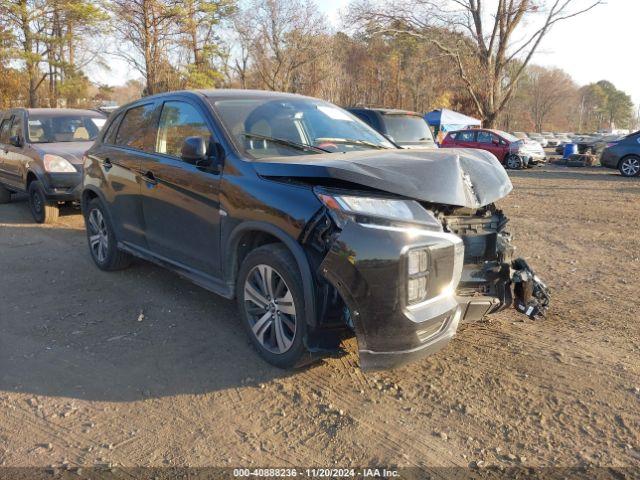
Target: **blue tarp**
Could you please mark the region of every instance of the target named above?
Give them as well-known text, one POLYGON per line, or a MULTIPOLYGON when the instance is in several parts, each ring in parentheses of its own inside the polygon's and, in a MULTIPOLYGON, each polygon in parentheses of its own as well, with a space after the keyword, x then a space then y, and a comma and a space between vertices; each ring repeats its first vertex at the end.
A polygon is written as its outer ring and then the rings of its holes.
POLYGON ((438 127, 439 130, 450 131, 461 129, 471 126, 480 126, 482 121, 451 110, 445 109, 436 109, 426 114, 424 117, 430 126, 438 127))

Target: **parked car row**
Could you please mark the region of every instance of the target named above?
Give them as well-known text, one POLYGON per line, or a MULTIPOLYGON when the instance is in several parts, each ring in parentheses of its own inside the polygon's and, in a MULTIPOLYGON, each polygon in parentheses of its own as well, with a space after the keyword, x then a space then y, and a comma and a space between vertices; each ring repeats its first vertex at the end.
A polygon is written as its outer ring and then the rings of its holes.
MULTIPOLYGON (((301 365, 325 352, 337 349, 343 337, 355 334, 363 368, 388 368, 440 350, 453 337, 460 322, 476 320, 512 305, 531 318, 544 313, 549 301, 547 289, 523 259, 514 259, 505 214, 493 204, 511 191, 511 182, 495 156, 482 149, 398 149, 394 142, 414 144, 397 125, 415 122, 411 114, 380 111, 389 139, 349 112, 321 100, 296 95, 256 91, 213 90, 168 93, 140 99, 113 112, 100 130, 104 118, 95 112, 16 110, 2 114, 2 201, 8 201, 13 191, 40 191, 30 202, 37 221, 51 221, 46 208, 55 208, 60 201, 79 198, 86 226, 88 249, 97 267, 107 271, 126 268, 134 256, 155 262, 224 297, 236 299, 243 325, 256 349, 269 363, 285 368, 301 365), (81 164, 79 150, 87 149, 81 164)), ((420 125, 408 128, 428 138, 420 125)))

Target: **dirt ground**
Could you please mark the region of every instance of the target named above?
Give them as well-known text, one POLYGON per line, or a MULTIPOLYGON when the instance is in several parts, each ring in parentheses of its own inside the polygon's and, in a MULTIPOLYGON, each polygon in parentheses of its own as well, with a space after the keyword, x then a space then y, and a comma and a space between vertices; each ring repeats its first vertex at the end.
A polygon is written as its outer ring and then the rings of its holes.
POLYGON ((81 216, 70 209, 50 228, 33 224, 24 200, 0 206, 0 466, 8 466, 284 466, 411 466, 434 472, 440 467, 495 466, 575 466, 640 467, 640 333, 638 313, 638 271, 640 267, 640 179, 623 179, 615 170, 547 168, 511 173, 515 191, 500 203, 510 217, 516 246, 552 288, 553 302, 548 319, 531 321, 510 310, 482 322, 462 327, 454 341, 440 354, 394 371, 366 375, 358 367, 355 339, 346 343, 347 352, 301 371, 287 373, 268 366, 254 353, 240 325, 234 302, 221 299, 158 267, 140 261, 124 272, 99 272, 89 257, 81 216))

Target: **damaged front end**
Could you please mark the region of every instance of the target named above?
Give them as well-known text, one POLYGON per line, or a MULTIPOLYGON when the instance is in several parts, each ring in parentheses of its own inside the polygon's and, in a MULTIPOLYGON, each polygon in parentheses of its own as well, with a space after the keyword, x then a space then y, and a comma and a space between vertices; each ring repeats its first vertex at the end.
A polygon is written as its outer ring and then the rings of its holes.
POLYGON ((479 150, 442 149, 438 150, 364 150, 359 152, 275 159, 255 163, 255 169, 264 177, 311 187, 322 206, 299 237, 316 274, 317 323, 308 338, 310 350, 329 349, 337 343, 334 333, 348 328, 356 334, 362 367, 376 369, 393 367, 439 350, 449 342, 461 321, 473 321, 511 305, 531 317, 543 315, 548 305, 548 290, 524 261, 513 258, 513 248, 506 230, 507 218, 493 205, 512 191, 512 185, 503 167, 492 154, 479 150))
POLYGON ((462 272, 464 251, 461 239, 455 235, 444 232, 434 216, 431 224, 409 225, 358 215, 345 215, 329 208, 326 213, 332 226, 323 242, 327 248, 317 272, 339 296, 343 303, 344 320, 356 333, 362 369, 390 368, 435 352, 446 346, 456 332, 461 314, 455 291, 462 272))
MULTIPOLYGON (((318 293, 321 323, 319 330, 325 332, 333 326, 348 325, 356 334, 362 369, 382 369, 391 368, 434 353, 447 345, 454 335, 461 321, 473 321, 512 305, 531 317, 543 315, 548 303, 547 289, 522 259, 512 260, 514 248, 510 245, 510 235, 504 230, 508 219, 492 204, 478 209, 453 207, 421 203, 421 212, 405 212, 407 217, 400 220, 360 211, 368 208, 355 201, 355 207, 344 198, 358 198, 349 195, 316 189, 325 207, 309 225, 302 242, 312 251, 320 286, 318 293)), ((419 204, 413 201, 397 200, 401 204, 419 204)), ((366 201, 372 200, 367 193, 366 201)))

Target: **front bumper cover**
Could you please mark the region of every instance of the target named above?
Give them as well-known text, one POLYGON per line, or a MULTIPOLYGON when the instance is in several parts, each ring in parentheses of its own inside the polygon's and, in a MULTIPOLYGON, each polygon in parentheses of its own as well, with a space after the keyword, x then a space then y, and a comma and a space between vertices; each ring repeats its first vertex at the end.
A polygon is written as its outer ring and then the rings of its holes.
POLYGON ((72 173, 44 173, 44 184, 46 199, 53 201, 79 201, 81 196, 82 182, 82 171, 72 173))
POLYGON ((456 333, 461 314, 455 291, 462 271, 463 255, 462 241, 458 236, 440 231, 359 223, 349 220, 334 240, 330 249, 319 268, 319 272, 340 294, 350 313, 350 319, 357 338, 361 367, 365 369, 379 369, 392 368, 433 353, 446 346, 456 333), (430 268, 435 276, 443 275, 450 281, 430 298, 416 305, 406 305, 406 276, 405 253, 413 247, 430 247, 439 248, 451 247, 449 258, 442 258, 440 263, 436 260, 430 268))

